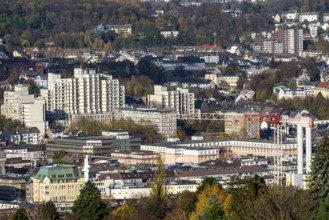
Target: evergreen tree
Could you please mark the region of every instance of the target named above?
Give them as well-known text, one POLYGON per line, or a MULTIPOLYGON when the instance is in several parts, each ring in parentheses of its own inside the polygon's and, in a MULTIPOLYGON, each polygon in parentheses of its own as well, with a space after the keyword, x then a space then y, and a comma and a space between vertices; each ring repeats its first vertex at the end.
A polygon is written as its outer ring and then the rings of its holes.
POLYGON ((319 210, 315 218, 315 220, 325 220, 329 219, 329 196, 327 196, 323 203, 322 202, 319 208, 319 210))
POLYGON ((166 213, 167 204, 167 200, 166 179, 166 169, 164 166, 161 156, 160 155, 157 159, 157 164, 155 174, 155 179, 151 189, 150 201, 150 206, 149 208, 151 216, 153 216, 160 219, 164 217, 166 213))
POLYGON ((308 180, 308 184, 312 197, 313 195, 313 200, 314 200, 312 204, 314 205, 313 209, 316 213, 318 209, 320 204, 326 199, 329 194, 329 136, 324 136, 319 145, 317 145, 316 150, 314 154, 311 168, 311 172, 308 180))
POLYGON ((26 210, 23 208, 18 208, 16 212, 12 218, 12 220, 29 220, 26 210))
POLYGON ((42 207, 42 219, 45 220, 58 220, 59 218, 59 213, 58 213, 54 204, 52 201, 47 201, 49 202, 44 203, 42 207))
POLYGON ((88 181, 85 185, 84 188, 81 189, 79 197, 74 201, 74 204, 72 208, 72 215, 77 219, 94 220, 103 219, 109 212, 109 210, 107 206, 101 199, 101 197, 100 190, 96 188, 96 187, 93 182, 88 181))

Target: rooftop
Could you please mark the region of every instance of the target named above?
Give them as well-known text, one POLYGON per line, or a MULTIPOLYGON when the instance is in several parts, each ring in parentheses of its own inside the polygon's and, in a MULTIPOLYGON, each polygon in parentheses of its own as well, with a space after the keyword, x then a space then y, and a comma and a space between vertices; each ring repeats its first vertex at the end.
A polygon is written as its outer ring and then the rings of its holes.
POLYGON ((40 169, 36 175, 32 177, 34 177, 36 179, 42 180, 46 177, 47 177, 52 180, 60 180, 73 179, 77 179, 82 178, 82 175, 78 169, 78 167, 77 166, 67 165, 54 165, 52 166, 46 166, 40 167, 40 169))

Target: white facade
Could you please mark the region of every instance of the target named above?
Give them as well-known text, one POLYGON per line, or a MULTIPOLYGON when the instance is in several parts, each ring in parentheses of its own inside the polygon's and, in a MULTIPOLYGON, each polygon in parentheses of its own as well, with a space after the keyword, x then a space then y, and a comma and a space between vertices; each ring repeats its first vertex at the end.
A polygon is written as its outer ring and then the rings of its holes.
POLYGON ((148 106, 151 107, 157 107, 160 109, 169 109, 173 111, 178 114, 190 114, 195 112, 195 105, 194 101, 195 97, 193 93, 188 92, 188 89, 177 88, 176 91, 168 91, 167 88, 160 85, 155 85, 154 88, 154 95, 148 95, 147 102, 148 100, 148 106))
POLYGON ((44 137, 47 125, 45 118, 45 104, 43 99, 38 98, 34 98, 34 95, 28 94, 28 86, 24 85, 16 85, 14 91, 4 91, 4 103, 1 107, 1 114, 8 118, 21 121, 26 127, 37 127, 41 133, 44 137))
POLYGON ((159 133, 163 135, 166 136, 176 135, 177 131, 177 117, 176 113, 170 112, 156 111, 158 110, 152 109, 138 109, 136 110, 123 110, 118 113, 115 117, 118 118, 131 119, 135 122, 137 123, 141 123, 147 121, 149 121, 157 127, 158 134, 159 133))
POLYGON ((318 21, 318 13, 316 12, 303 12, 305 13, 301 12, 299 18, 300 22, 308 21, 309 22, 318 21))
POLYGON ((276 94, 278 100, 283 99, 303 98, 304 98, 308 95, 313 94, 313 92, 308 90, 311 88, 307 88, 307 93, 304 88, 291 89, 284 86, 280 86, 278 87, 274 87, 273 90, 273 94, 276 94))
POLYGON ((94 70, 88 69, 87 70, 76 68, 74 71, 74 78, 62 79, 60 75, 49 73, 48 76, 48 89, 41 89, 41 96, 46 100, 46 110, 47 118, 55 120, 65 120, 69 119, 69 115, 76 114, 91 114, 113 112, 125 106, 125 94, 124 87, 119 85, 119 81, 116 79, 112 79, 112 76, 100 74, 94 70))

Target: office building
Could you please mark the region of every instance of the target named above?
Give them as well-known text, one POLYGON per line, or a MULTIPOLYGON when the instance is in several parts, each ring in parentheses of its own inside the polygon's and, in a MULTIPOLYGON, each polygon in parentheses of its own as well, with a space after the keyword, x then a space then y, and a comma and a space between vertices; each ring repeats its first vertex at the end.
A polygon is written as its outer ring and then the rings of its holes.
POLYGON ((58 74, 48 73, 48 89, 41 89, 41 97, 43 97, 46 103, 46 117, 50 120, 69 120, 73 114, 89 114, 87 115, 112 112, 125 106, 125 94, 124 87, 119 85, 119 81, 111 76, 98 73, 92 69, 86 69, 76 68, 74 71, 74 78, 63 78, 58 74))
POLYGON ((141 143, 141 139, 139 138, 130 137, 129 135, 120 135, 116 136, 111 136, 113 137, 105 136, 92 136, 80 137, 58 138, 54 138, 54 140, 46 145, 47 158, 52 158, 55 152, 62 150, 69 154, 78 156, 83 155, 89 154, 87 155, 111 156, 109 155, 116 150, 118 150, 121 152, 125 152, 130 151, 131 146, 137 146, 141 143))

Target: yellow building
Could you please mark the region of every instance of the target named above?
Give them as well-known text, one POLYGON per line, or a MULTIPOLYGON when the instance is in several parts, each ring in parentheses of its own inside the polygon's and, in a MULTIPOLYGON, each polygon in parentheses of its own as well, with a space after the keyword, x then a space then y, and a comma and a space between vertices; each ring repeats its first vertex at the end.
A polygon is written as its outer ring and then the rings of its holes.
POLYGON ((83 176, 79 170, 77 166, 69 165, 56 165, 52 166, 47 166, 41 167, 37 174, 32 177, 33 185, 33 202, 42 202, 51 200, 55 202, 72 202, 78 197, 80 193, 80 189, 83 188, 85 182, 83 176))
POLYGON ((320 93, 322 94, 324 98, 329 98, 329 82, 319 82, 321 83, 317 84, 313 91, 314 97, 315 97, 320 93))

